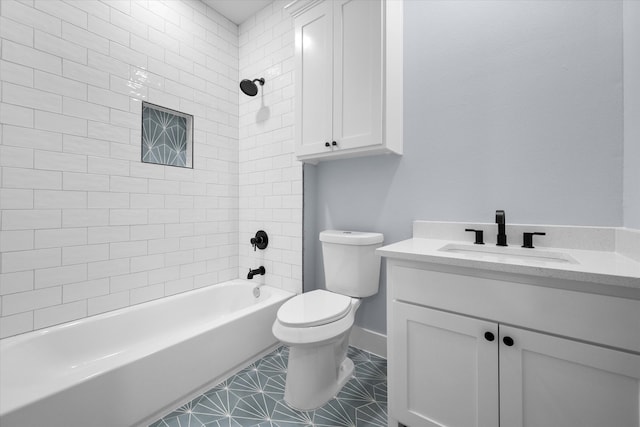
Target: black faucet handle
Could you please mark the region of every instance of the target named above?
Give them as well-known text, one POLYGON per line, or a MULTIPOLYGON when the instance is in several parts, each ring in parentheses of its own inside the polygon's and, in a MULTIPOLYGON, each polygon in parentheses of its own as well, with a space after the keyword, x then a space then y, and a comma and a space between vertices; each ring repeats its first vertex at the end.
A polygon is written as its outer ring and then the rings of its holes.
POLYGON ((474 244, 484 245, 483 236, 483 230, 479 230, 467 228, 467 229, 464 230, 467 232, 474 232, 475 234, 475 240, 474 244))
POLYGON ((544 232, 524 232, 523 235, 523 243, 522 247, 525 248, 534 248, 533 243, 533 236, 536 235, 544 236, 547 234, 544 232))
POLYGON ((256 232, 255 237, 251 238, 250 242, 254 249, 256 252, 256 248, 261 250, 265 249, 268 245, 268 236, 266 232, 262 230, 260 230, 256 232))
POLYGON ((505 222, 505 211, 503 210, 496 210, 495 218, 495 222, 499 224, 504 224, 505 222))

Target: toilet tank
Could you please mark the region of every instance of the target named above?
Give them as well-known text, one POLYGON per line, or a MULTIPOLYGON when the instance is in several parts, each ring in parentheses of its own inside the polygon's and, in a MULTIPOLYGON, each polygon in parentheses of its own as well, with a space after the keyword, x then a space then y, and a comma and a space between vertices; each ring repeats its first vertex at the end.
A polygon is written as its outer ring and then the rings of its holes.
POLYGON ((380 233, 333 230, 321 231, 319 238, 322 243, 323 262, 325 277, 325 285, 327 290, 337 293, 354 297, 366 297, 378 293, 380 272, 380 256, 376 254, 375 249, 381 246, 384 236, 380 233))

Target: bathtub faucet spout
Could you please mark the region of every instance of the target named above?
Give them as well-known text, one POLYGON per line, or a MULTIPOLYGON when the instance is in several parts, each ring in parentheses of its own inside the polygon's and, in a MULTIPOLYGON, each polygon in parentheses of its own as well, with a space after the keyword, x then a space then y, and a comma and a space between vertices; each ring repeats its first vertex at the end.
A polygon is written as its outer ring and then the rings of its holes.
POLYGON ((260 266, 259 268, 252 270, 250 268, 248 275, 247 274, 247 279, 254 279, 252 278, 256 275, 264 275, 266 272, 264 266, 260 266))

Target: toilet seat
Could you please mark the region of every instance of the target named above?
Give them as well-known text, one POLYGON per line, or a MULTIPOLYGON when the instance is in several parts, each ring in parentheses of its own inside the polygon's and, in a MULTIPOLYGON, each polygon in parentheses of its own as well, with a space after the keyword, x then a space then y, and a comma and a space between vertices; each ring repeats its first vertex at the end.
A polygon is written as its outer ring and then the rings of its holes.
POLYGON ((277 320, 284 326, 294 328, 303 328, 324 325, 334 322, 346 316, 351 308, 352 302, 352 298, 324 290, 316 290, 298 295, 284 303, 277 312, 277 320))

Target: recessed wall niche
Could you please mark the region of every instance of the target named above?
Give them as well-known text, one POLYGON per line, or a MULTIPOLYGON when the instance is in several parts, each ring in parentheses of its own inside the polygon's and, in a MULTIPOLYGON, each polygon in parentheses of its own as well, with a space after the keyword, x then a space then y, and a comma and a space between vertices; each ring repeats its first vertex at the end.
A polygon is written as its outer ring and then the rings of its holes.
POLYGON ((192 168, 193 160, 193 116, 146 102, 142 103, 142 148, 141 152, 142 162, 181 167, 192 168))

